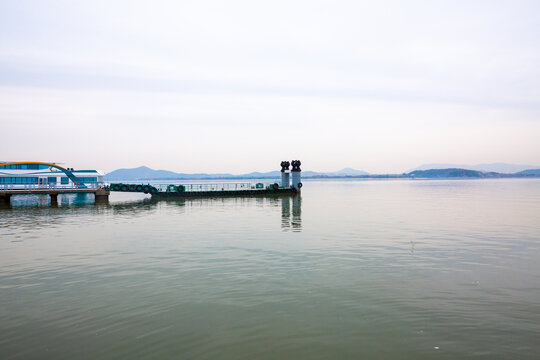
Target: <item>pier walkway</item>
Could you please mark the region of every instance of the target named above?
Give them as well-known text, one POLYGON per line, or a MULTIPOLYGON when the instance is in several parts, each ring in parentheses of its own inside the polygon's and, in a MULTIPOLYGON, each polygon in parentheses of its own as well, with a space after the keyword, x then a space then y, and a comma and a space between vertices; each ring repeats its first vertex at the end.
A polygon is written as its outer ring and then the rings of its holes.
POLYGON ((51 203, 56 203, 59 194, 80 193, 94 193, 96 202, 103 200, 107 201, 110 194, 110 191, 106 189, 103 185, 97 184, 92 184, 95 186, 82 188, 82 187, 67 186, 55 187, 50 187, 46 185, 25 185, 25 187, 9 185, 0 186, 0 203, 9 203, 12 195, 49 195, 51 199, 51 203))
POLYGON ((154 185, 146 184, 135 184, 111 183, 106 189, 110 191, 127 192, 133 192, 149 194, 153 197, 160 198, 183 197, 211 197, 234 196, 281 195, 294 195, 300 190, 291 186, 281 186, 277 183, 266 184, 262 183, 212 183, 190 184, 158 184, 154 185))

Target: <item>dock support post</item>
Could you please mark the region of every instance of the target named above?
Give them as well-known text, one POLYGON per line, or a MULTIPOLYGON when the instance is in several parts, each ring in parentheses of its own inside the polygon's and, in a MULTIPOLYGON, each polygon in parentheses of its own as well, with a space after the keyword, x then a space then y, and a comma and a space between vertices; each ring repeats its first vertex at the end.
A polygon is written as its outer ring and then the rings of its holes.
POLYGON ((12 194, 0 192, 0 203, 5 204, 10 204, 10 201, 12 194))
POLYGON ((95 201, 98 202, 108 202, 110 193, 110 191, 103 189, 98 189, 94 192, 95 196, 95 201))
POLYGON ((288 161, 282 161, 281 164, 282 169, 281 170, 281 186, 285 188, 289 188, 290 186, 290 182, 289 178, 290 173, 289 170, 290 162, 288 161))
POLYGON ((299 191, 302 186, 301 179, 301 171, 300 167, 301 163, 299 160, 292 160, 291 162, 292 168, 291 172, 292 178, 292 185, 295 189, 299 191))
POLYGON ((51 201, 51 205, 57 205, 58 203, 57 199, 58 197, 58 192, 50 192, 49 194, 51 201))

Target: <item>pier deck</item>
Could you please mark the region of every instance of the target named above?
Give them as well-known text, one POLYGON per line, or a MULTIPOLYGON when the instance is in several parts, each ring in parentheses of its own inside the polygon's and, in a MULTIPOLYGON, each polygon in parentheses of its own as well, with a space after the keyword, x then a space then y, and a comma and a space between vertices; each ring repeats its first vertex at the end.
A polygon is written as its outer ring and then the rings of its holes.
POLYGON ((83 188, 65 188, 67 189, 61 188, 33 188, 31 189, 8 189, 6 190, 0 189, 0 196, 10 195, 25 194, 47 194, 54 193, 58 194, 67 193, 94 193, 99 189, 83 188))
POLYGON ((293 195, 298 193, 298 189, 291 187, 282 187, 275 183, 267 185, 260 183, 255 184, 247 183, 222 183, 212 184, 208 183, 200 184, 175 184, 166 185, 134 184, 112 183, 106 190, 124 192, 136 192, 150 194, 156 198, 175 198, 208 197, 241 196, 254 196, 293 195))
POLYGON ((11 188, 7 187, 0 190, 0 203, 9 203, 12 195, 49 195, 52 203, 57 202, 57 198, 59 194, 79 193, 94 193, 96 201, 101 200, 107 200, 110 193, 108 190, 103 187, 87 188, 63 187, 49 187, 29 186, 25 188, 11 188))

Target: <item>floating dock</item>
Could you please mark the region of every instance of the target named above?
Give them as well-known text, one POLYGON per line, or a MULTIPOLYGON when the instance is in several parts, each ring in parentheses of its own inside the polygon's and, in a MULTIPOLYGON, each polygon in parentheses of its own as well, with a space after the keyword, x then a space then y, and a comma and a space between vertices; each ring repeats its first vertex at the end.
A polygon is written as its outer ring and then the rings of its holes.
POLYGON ((115 183, 111 183, 107 189, 108 191, 131 192, 136 192, 150 194, 156 198, 170 198, 209 197, 238 196, 255 196, 262 195, 266 196, 273 195, 293 195, 298 193, 300 190, 293 187, 281 187, 278 183, 268 184, 258 183, 254 184, 248 183, 243 183, 189 184, 151 185, 115 183))
POLYGON ((245 196, 257 196, 294 195, 300 192, 302 186, 300 174, 301 170, 300 168, 301 162, 297 160, 281 162, 281 184, 275 183, 268 184, 260 183, 220 183, 212 184, 208 183, 194 184, 174 184, 162 185, 138 184, 112 183, 104 189, 108 191, 127 192, 133 192, 149 194, 156 198, 180 198, 203 197, 245 196), (290 172, 292 172, 292 185, 290 182, 290 172), (289 171, 290 164, 293 168, 289 171))

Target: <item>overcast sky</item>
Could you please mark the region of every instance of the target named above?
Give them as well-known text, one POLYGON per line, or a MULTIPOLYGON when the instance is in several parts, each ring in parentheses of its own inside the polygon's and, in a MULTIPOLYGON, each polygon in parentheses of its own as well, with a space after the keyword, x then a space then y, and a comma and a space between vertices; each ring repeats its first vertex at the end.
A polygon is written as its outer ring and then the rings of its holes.
POLYGON ((503 162, 540 165, 540 1, 170 1, 0 1, 0 160, 28 160, 64 162, 68 167, 110 170, 141 165, 182 172, 227 172, 238 173, 279 169, 280 160, 301 159, 305 169, 327 171, 351 167, 375 173, 404 171, 424 163, 455 163, 466 164, 503 162))

